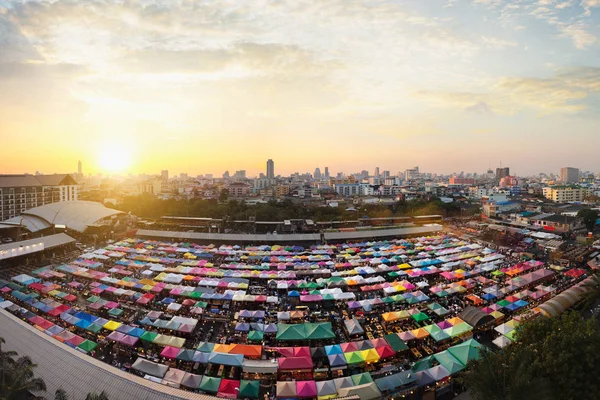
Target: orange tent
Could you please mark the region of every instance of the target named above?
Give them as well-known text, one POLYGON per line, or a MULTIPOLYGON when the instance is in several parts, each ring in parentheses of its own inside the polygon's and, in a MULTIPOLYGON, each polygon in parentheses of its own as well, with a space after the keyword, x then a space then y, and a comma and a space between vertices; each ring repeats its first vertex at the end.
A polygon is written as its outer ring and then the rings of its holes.
MULTIPOLYGON (((260 358, 262 355, 262 346, 258 345, 254 345, 234 344, 230 350, 229 349, 229 354, 242 354, 246 357, 255 357, 260 358)), ((216 349, 216 345, 215 348, 216 349)))

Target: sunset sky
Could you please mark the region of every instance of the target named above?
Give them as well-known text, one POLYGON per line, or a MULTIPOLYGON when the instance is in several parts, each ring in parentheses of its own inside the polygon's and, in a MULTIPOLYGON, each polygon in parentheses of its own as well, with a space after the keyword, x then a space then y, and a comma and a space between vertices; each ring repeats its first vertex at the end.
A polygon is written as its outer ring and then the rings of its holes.
POLYGON ((266 158, 274 158, 277 175, 329 166, 330 172, 372 170, 377 166, 395 173, 418 164, 424 172, 449 173, 457 171, 482 172, 501 163, 519 175, 557 171, 566 165, 599 172, 600 128, 600 0, 424 0, 402 1, 303 0, 113 1, 78 0, 32 1, 0 0, 0 173, 46 172, 73 172, 81 158, 86 173, 104 172, 109 169, 138 173, 180 172, 221 174, 225 170, 247 169, 250 176, 264 171, 266 158))

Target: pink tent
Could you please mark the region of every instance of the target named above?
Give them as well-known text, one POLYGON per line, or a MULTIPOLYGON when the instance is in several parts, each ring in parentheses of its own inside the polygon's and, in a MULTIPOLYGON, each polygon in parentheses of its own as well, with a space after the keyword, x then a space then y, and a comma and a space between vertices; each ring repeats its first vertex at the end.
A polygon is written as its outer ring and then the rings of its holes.
POLYGON ((297 397, 302 398, 313 398, 317 397, 317 390, 315 381, 296 381, 296 392, 297 397))
POLYGON ((180 351, 180 349, 175 347, 168 346, 164 348, 160 355, 163 357, 171 359, 175 359, 179 353, 180 351))
POLYGON ((119 342, 125 345, 127 345, 132 347, 138 342, 139 338, 137 337, 126 335, 124 335, 123 339, 119 342))
POLYGON ((122 333, 115 331, 112 332, 112 333, 107 336, 107 339, 118 342, 121 342, 125 335, 122 333))
POLYGON ((311 357, 310 348, 305 346, 306 347, 297 347, 293 348, 293 352, 295 357, 311 357))

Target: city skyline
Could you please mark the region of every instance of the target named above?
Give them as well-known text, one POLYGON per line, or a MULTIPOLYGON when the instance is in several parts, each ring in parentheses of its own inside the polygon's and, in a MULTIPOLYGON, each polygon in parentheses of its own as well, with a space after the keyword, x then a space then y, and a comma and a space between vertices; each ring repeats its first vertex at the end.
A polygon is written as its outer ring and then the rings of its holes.
POLYGON ((195 173, 245 168, 252 174, 263 171, 265 159, 278 157, 283 174, 326 163, 335 171, 352 171, 357 163, 392 171, 420 164, 426 171, 483 170, 503 164, 524 175, 542 171, 558 171, 565 165, 575 164, 583 170, 596 170, 595 151, 600 145, 597 128, 600 117, 600 24, 600 3, 596 0, 543 0, 514 2, 498 0, 366 1, 335 0, 324 4, 302 1, 248 3, 228 2, 204 3, 201 8, 162 2, 97 3, 93 0, 23 2, 0 0, 0 112, 2 145, 10 149, 0 160, 1 173, 20 173, 33 168, 49 172, 70 170, 78 159, 86 160, 86 172, 153 172, 164 168, 195 173))

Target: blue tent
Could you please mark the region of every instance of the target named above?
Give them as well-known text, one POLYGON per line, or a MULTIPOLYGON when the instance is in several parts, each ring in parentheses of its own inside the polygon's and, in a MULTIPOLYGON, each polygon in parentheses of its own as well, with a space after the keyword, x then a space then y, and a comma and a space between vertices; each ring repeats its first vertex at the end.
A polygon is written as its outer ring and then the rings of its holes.
POLYGON ((496 296, 492 294, 488 293, 487 293, 483 295, 482 294, 482 299, 487 300, 491 300, 496 298, 496 296))
POLYGON ((170 304, 176 301, 175 300, 175 299, 168 297, 166 298, 165 298, 160 302, 163 304, 170 304))
POLYGON ((141 337, 145 332, 145 330, 140 328, 134 328, 126 334, 136 337, 141 337))
POLYGON ((235 327, 235 331, 246 332, 248 332, 250 328, 249 324, 247 323, 237 323, 235 327))
POLYGON ((529 303, 523 300, 519 300, 514 303, 514 304, 518 306, 519 307, 524 307, 528 305, 529 303))
POLYGON ((329 363, 332 367, 348 365, 345 356, 342 354, 331 354, 333 355, 328 355, 329 363))
POLYGON ((74 324, 75 326, 83 329, 87 329, 92 323, 89 321, 82 319, 81 319, 76 323, 74 324))
POLYGON ((327 355, 343 354, 343 349, 342 351, 341 346, 336 344, 337 345, 329 345, 324 347, 327 355))
POLYGON ((97 317, 87 313, 83 312, 79 312, 74 315, 74 316, 79 319, 81 320, 85 320, 89 322, 91 322, 97 319, 97 317))
POLYGON ((292 291, 288 292, 288 297, 298 297, 300 296, 299 292, 294 290, 295 291, 292 291))
POLYGON ((226 365, 228 366, 241 367, 243 362, 244 356, 241 354, 234 354, 220 353, 210 352, 208 359, 208 363, 213 364, 226 365))

